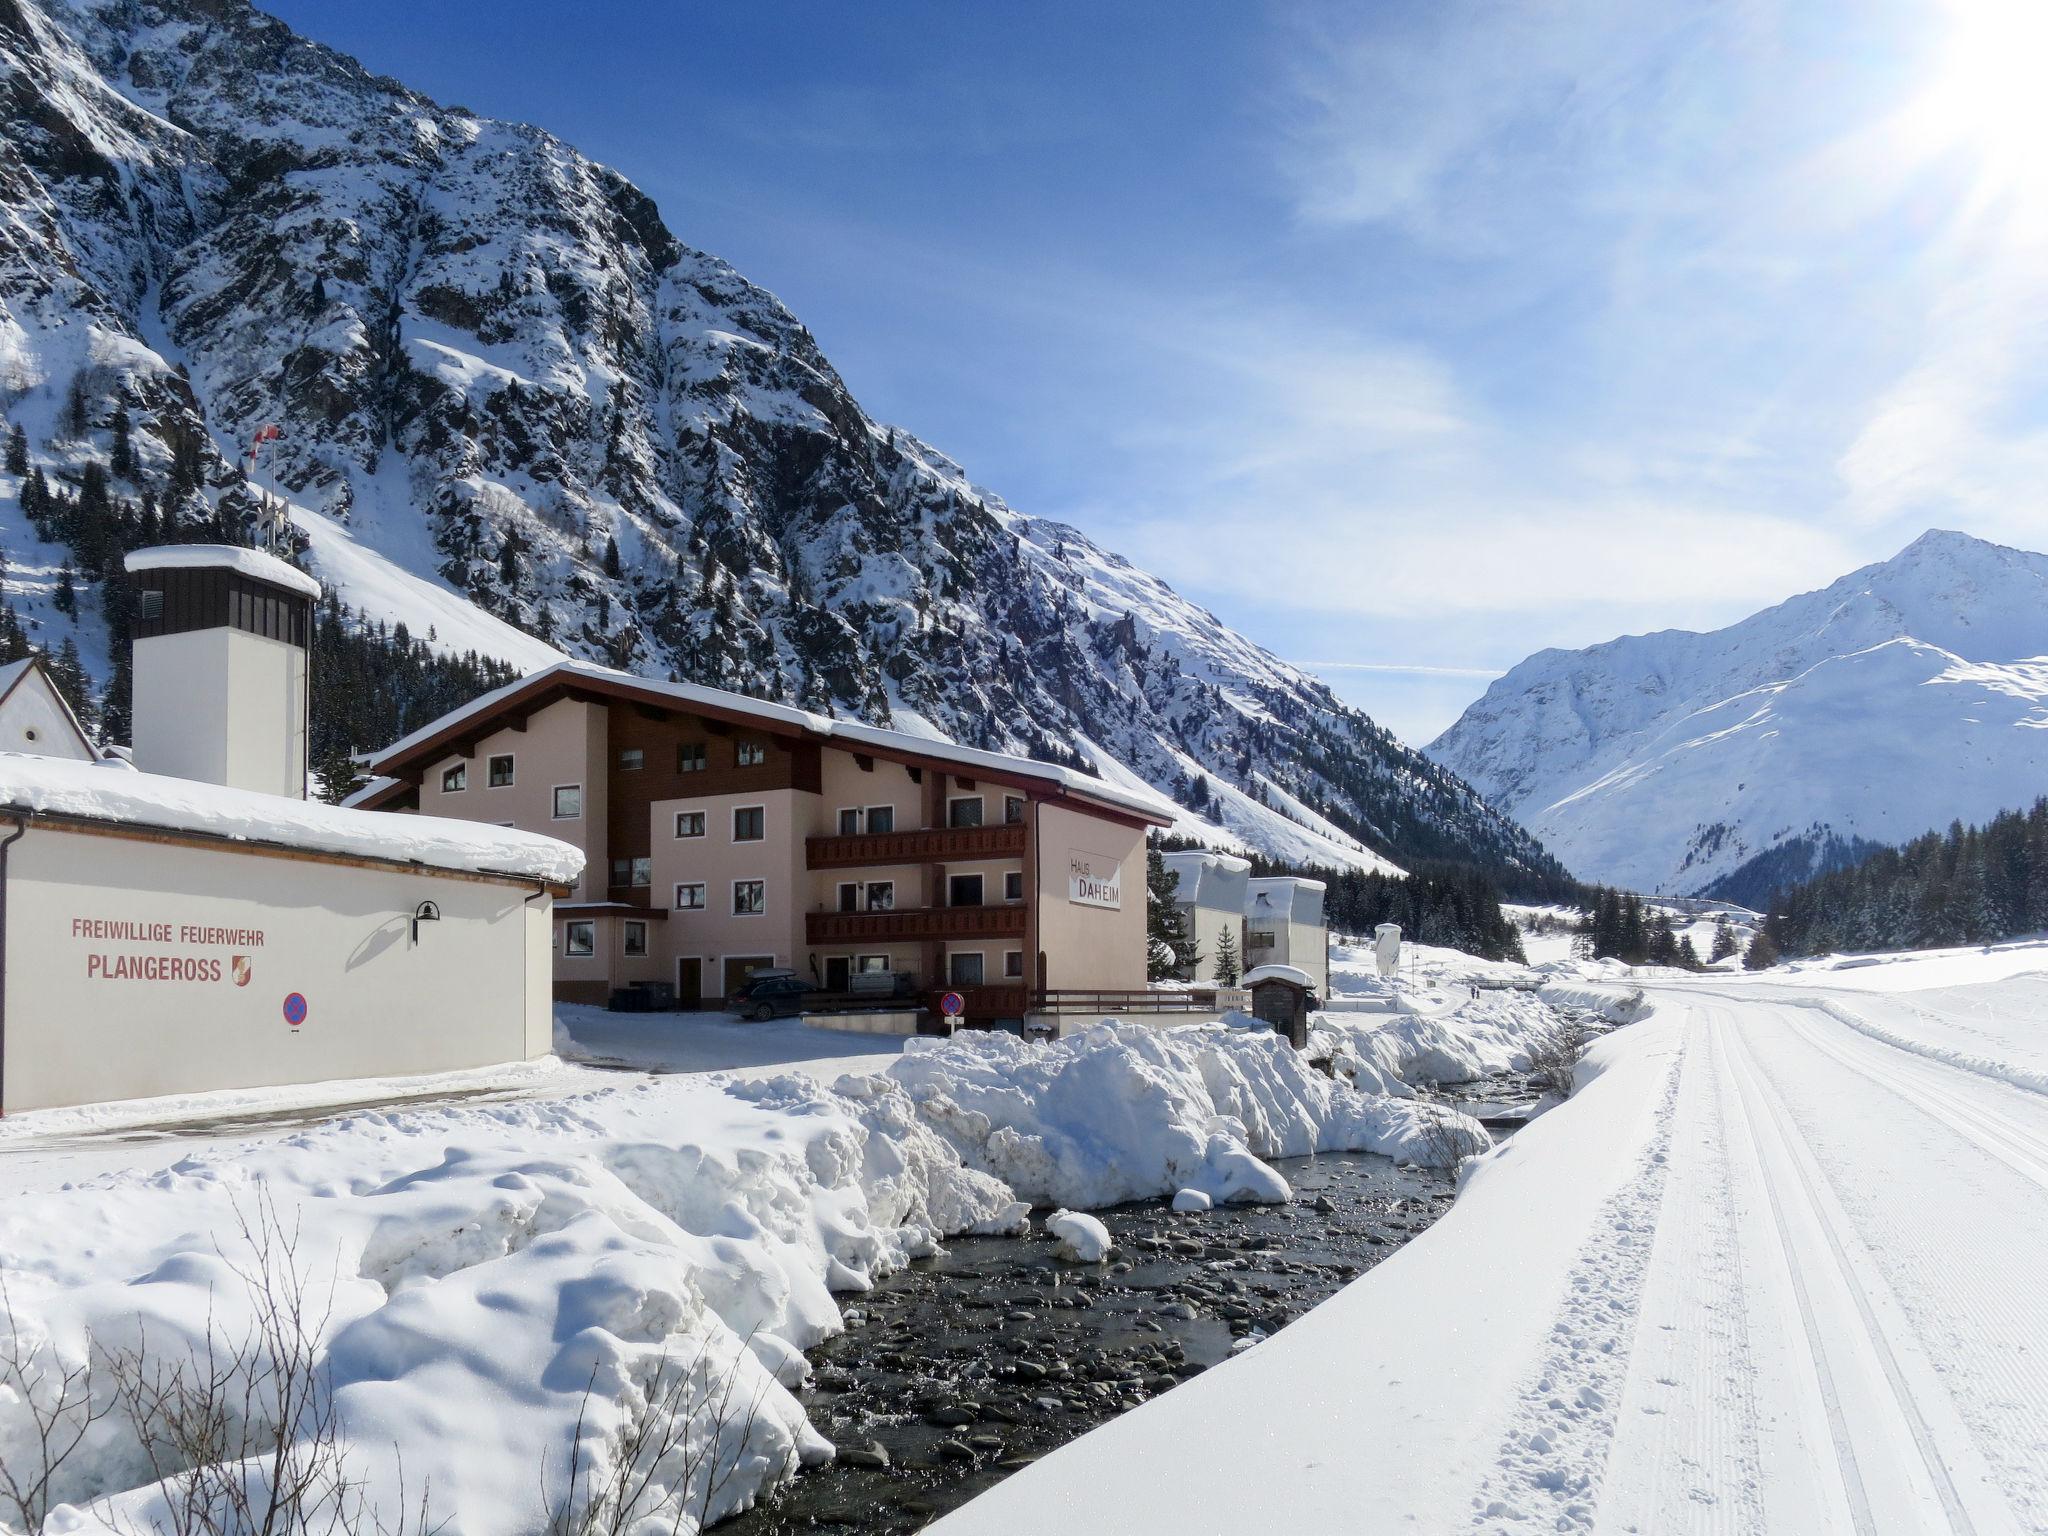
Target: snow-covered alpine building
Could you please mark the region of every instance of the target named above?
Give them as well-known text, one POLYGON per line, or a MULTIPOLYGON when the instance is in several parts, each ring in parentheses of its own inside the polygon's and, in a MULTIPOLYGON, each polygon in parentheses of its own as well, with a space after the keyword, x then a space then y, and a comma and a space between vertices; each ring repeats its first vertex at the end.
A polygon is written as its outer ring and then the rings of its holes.
POLYGON ((33 690, 38 667, 0 674, 0 730, 6 733, 0 756, 0 1113, 213 1090, 451 1070, 546 1055, 553 1041, 548 952, 553 900, 581 874, 582 852, 554 838, 466 821, 378 816, 305 799, 304 693, 310 578, 271 557, 227 546, 184 546, 129 561, 137 579, 134 759, 155 773, 79 744, 33 690))

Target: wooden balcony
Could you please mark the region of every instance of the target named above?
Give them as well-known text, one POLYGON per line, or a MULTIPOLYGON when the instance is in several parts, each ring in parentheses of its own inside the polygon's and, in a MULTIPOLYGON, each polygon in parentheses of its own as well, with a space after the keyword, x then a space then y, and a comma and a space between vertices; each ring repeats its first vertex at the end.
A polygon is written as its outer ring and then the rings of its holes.
POLYGON ((806 943, 815 945, 888 941, 914 942, 1024 937, 1028 910, 1023 903, 999 905, 916 908, 856 912, 816 911, 806 915, 806 943))
POLYGON ((883 866, 1021 858, 1027 848, 1027 828, 1022 822, 974 827, 922 829, 869 834, 812 836, 806 839, 807 868, 812 870, 864 866, 883 866))

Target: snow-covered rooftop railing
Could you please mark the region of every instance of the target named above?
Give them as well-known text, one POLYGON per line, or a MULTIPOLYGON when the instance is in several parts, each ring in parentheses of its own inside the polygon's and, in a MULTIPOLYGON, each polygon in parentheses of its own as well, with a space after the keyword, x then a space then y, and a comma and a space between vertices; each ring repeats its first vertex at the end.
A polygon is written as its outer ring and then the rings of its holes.
POLYGON ((565 885, 578 877, 585 862, 583 851, 551 837, 469 821, 361 811, 93 763, 0 752, 0 819, 11 813, 65 817, 475 873, 498 874, 565 885))

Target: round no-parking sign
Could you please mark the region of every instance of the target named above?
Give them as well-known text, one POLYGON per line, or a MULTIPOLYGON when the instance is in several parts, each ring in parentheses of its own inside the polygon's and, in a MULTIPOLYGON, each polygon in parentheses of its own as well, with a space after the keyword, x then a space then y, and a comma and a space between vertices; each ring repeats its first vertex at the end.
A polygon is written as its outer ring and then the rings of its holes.
POLYGON ((947 991, 939 1000, 941 1012, 948 1017, 957 1017, 964 1013, 965 1001, 962 995, 956 991, 947 991))
POLYGON ((282 1009, 283 1017, 292 1028, 297 1029, 307 1017, 308 1009, 307 999, 300 992, 291 992, 283 1000, 282 1009))

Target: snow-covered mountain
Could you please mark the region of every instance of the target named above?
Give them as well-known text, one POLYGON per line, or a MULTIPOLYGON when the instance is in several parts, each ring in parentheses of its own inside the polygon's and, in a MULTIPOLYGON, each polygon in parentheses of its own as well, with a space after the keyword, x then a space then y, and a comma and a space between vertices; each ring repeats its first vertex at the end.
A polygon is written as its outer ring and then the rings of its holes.
POLYGON ((1581 651, 1540 651, 1503 676, 1428 750, 1533 830, 1580 876, 1648 891, 1760 899, 1771 886, 1855 853, 1858 840, 1893 844, 1959 818, 1970 822, 2029 802, 2048 788, 2048 557, 1936 530, 1889 559, 1710 634, 1675 631, 1626 637, 1581 651))
MULTIPOLYGON (((151 495, 180 519, 250 517, 257 502, 235 464, 267 424, 283 429, 254 459, 253 486, 287 499, 313 568, 365 615, 528 666, 559 652, 745 690, 1145 779, 1188 808, 1183 832, 1291 858, 1363 865, 1439 858, 1555 873, 1537 845, 1454 777, 1155 579, 1065 527, 1016 512, 932 446, 867 417, 796 316, 725 263, 677 241, 643 193, 543 131, 435 104, 234 0, 0 0, 0 408, 60 489, 127 440, 135 461, 115 496, 151 495)), ((76 563, 81 649, 104 667, 91 558, 38 540, 17 506, 21 477, 0 475, 9 598, 48 638, 71 621, 48 611, 59 566, 76 563)))

